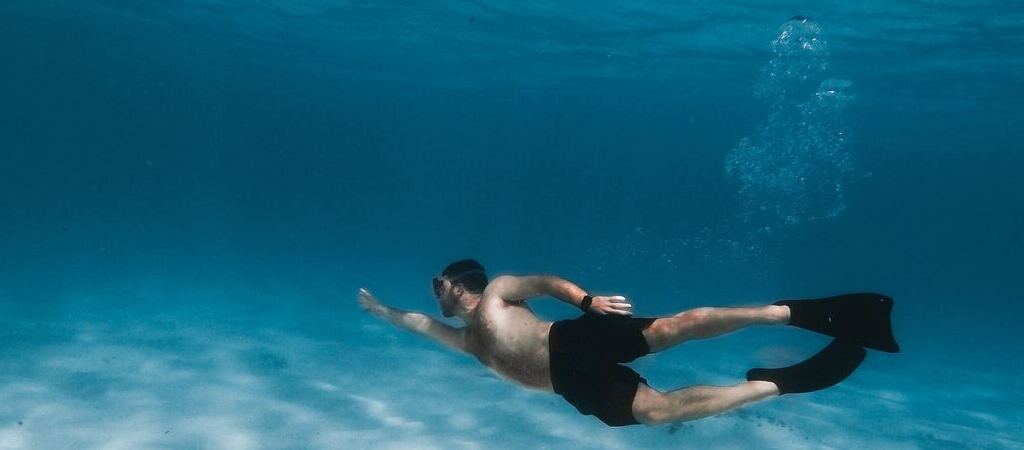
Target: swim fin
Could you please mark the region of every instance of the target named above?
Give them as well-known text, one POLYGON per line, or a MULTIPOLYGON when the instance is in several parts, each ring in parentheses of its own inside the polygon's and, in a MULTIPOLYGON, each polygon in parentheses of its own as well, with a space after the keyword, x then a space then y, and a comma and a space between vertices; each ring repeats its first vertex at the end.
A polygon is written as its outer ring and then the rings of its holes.
POLYGON ((819 299, 801 300, 782 300, 773 304, 790 306, 791 316, 790 325, 838 338, 848 338, 867 348, 893 353, 899 353, 900 349, 893 336, 890 317, 894 301, 886 295, 871 293, 857 293, 819 299))
POLYGON ((778 386, 780 394, 803 393, 821 390, 839 383, 848 377, 859 366, 866 356, 866 351, 855 342, 845 339, 836 339, 821 351, 806 360, 791 366, 773 369, 757 368, 749 370, 745 376, 748 381, 756 380, 773 382, 778 386))

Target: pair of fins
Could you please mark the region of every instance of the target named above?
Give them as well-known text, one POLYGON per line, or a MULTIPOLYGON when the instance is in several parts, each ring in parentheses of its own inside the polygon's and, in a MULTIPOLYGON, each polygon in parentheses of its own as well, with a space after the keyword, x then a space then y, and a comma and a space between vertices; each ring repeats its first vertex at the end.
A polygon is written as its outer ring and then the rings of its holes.
POLYGON ((897 354, 900 350, 892 333, 891 321, 892 299, 886 295, 871 293, 855 293, 819 299, 777 301, 774 305, 785 305, 790 308, 791 316, 789 325, 831 336, 836 338, 821 351, 806 360, 791 366, 771 369, 759 368, 749 370, 746 375, 748 381, 756 380, 773 382, 777 385, 781 394, 813 392, 835 385, 847 378, 859 366, 866 356, 866 348, 897 354))

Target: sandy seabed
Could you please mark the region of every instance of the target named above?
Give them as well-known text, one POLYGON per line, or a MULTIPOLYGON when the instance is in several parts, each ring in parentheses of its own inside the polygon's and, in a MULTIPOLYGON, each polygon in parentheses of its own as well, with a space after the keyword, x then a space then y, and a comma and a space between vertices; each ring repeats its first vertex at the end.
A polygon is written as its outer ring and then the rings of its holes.
MULTIPOLYGON (((102 449, 197 448, 205 449, 492 448, 499 441, 501 448, 677 448, 682 444, 699 448, 851 449, 1024 448, 1024 411, 1019 393, 1019 380, 992 374, 984 376, 902 356, 871 356, 853 377, 834 389, 773 399, 722 415, 681 424, 650 427, 607 428, 593 417, 582 416, 556 395, 524 390, 500 380, 468 356, 456 354, 365 316, 319 327, 312 333, 291 327, 225 325, 217 320, 169 316, 138 321, 4 321, 0 337, 0 449, 102 449)), ((649 356, 633 364, 658 389, 667 390, 693 383, 724 384, 739 382, 748 360, 727 357, 726 346, 756 345, 751 334, 720 342, 649 356), (686 361, 704 361, 700 368, 686 361)), ((793 358, 789 349, 771 346, 759 351, 762 360, 793 358)))

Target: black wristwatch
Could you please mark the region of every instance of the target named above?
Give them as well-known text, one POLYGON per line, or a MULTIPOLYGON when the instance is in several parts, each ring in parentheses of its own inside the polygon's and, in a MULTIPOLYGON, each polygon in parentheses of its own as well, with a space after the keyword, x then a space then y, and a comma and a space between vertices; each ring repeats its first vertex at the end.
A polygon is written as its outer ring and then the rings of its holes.
POLYGON ((582 300, 579 306, 582 311, 586 313, 589 312, 593 299, 593 296, 589 295, 585 295, 582 300))

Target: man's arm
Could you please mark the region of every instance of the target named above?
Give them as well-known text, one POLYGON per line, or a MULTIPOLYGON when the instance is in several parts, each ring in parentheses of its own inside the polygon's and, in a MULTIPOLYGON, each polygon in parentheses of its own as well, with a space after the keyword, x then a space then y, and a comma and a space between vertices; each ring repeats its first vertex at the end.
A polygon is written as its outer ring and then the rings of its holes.
MULTIPOLYGON (((508 302, 513 303, 521 302, 539 296, 549 295, 578 308, 587 292, 572 282, 556 276, 548 275, 515 276, 509 275, 503 275, 495 278, 489 283, 487 289, 508 302)), ((631 315, 630 305, 623 296, 593 296, 590 311, 600 314, 620 314, 631 315)))
POLYGON ((387 321, 396 326, 430 338, 454 350, 465 351, 465 329, 452 327, 425 314, 417 312, 407 311, 387 306, 381 303, 365 289, 360 289, 359 300, 362 307, 370 313, 387 321))
POLYGON ((587 292, 572 282, 556 276, 548 275, 539 275, 521 276, 503 275, 495 278, 489 283, 488 288, 494 290, 495 294, 509 302, 521 302, 533 298, 548 295, 579 308, 580 303, 587 292))

